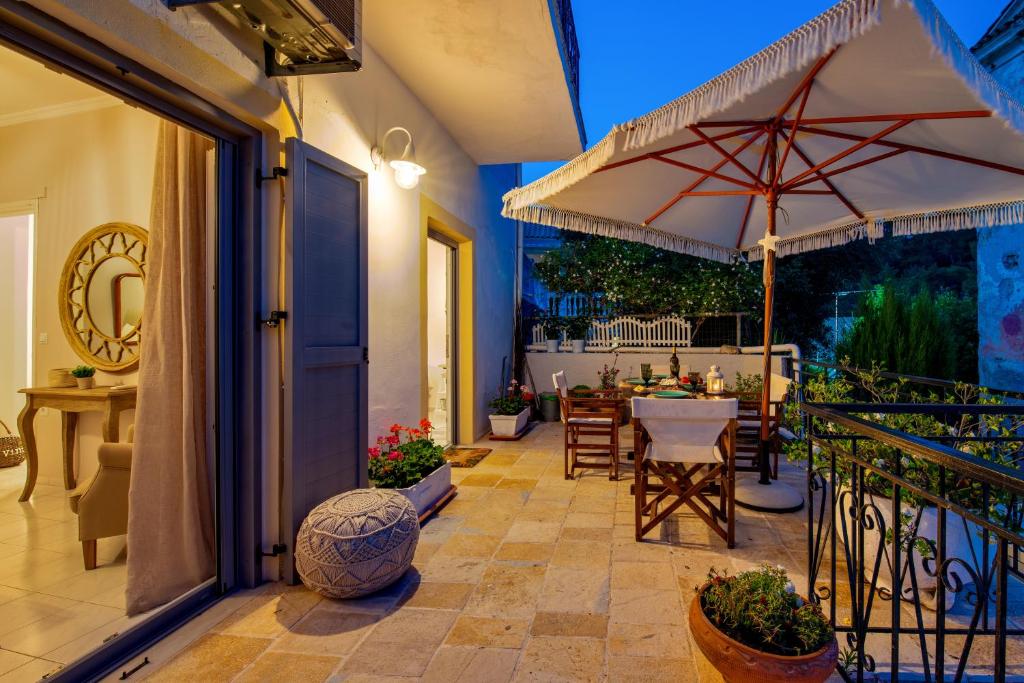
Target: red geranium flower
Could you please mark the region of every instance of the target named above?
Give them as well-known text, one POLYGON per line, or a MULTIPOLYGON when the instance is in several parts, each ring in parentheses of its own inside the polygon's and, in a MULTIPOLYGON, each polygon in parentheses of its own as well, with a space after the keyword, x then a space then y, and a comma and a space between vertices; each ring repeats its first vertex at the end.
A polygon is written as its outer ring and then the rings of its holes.
POLYGON ((397 434, 392 435, 387 437, 386 440, 388 444, 393 445, 399 445, 400 440, 397 434))
POLYGON ((390 433, 396 434, 404 428, 399 424, 395 423, 394 425, 393 423, 389 429, 390 433))
POLYGON ((420 420, 419 425, 421 429, 428 431, 432 429, 432 425, 430 421, 424 418, 420 420))
POLYGON ((372 447, 368 449, 369 456, 371 459, 375 459, 380 456, 381 451, 379 447, 372 447))
POLYGON ((388 454, 388 459, 392 461, 401 460, 403 456, 401 452, 396 450, 388 454))

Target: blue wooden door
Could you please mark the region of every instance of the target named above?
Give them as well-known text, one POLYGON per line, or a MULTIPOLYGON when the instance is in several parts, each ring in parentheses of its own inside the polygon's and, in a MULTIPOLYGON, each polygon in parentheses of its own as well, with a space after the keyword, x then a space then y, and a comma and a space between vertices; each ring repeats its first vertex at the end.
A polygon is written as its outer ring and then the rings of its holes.
POLYGON ((308 511, 327 498, 367 484, 367 198, 367 174, 296 139, 286 140, 286 190, 285 283, 288 318, 285 324, 285 357, 281 526, 287 549, 283 569, 285 580, 297 581, 292 553, 296 534, 308 511))

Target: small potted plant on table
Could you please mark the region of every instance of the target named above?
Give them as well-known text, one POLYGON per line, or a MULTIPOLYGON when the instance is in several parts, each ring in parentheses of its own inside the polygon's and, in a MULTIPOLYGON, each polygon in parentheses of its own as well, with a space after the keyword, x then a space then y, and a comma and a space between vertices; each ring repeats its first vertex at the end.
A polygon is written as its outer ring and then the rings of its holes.
POLYGON ((395 489, 410 500, 420 517, 451 491, 451 465, 444 460, 444 449, 431 440, 432 424, 426 419, 420 421, 418 428, 392 424, 388 435, 379 437, 376 446, 368 448, 369 462, 369 478, 375 487, 395 489))
POLYGON ((833 629, 818 605, 807 602, 797 595, 783 568, 764 564, 760 568, 731 576, 711 570, 706 583, 698 588, 689 610, 689 625, 697 645, 727 683, 745 681, 785 681, 789 683, 821 683, 836 670, 838 647, 833 629))
POLYGON ((72 369, 71 373, 75 378, 79 389, 92 389, 95 385, 95 368, 87 365, 79 365, 72 369))
POLYGON ((491 411, 489 417, 493 436, 507 439, 516 438, 524 432, 527 426, 530 412, 530 395, 526 387, 521 388, 514 379, 505 393, 493 399, 489 404, 491 411))

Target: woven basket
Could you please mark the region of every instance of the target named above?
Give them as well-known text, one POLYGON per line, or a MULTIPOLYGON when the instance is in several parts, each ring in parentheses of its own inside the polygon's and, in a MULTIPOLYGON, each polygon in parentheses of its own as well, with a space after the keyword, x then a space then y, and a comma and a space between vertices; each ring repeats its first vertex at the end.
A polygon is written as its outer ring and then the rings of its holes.
POLYGON ((0 434, 0 468, 12 467, 20 464, 25 460, 26 454, 23 442, 20 436, 12 433, 4 422, 0 420, 0 426, 2 426, 6 434, 0 434))

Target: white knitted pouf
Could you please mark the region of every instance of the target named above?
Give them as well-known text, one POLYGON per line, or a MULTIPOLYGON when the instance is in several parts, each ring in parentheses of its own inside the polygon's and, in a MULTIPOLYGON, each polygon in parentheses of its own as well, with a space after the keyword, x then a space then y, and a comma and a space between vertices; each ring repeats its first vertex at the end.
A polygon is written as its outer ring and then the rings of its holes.
POLYGON ((315 507, 302 523, 296 541, 295 556, 296 568, 304 584, 313 591, 330 598, 355 598, 377 591, 396 581, 410 567, 417 544, 420 529, 416 510, 405 496, 389 489, 359 489, 335 496, 315 507))

